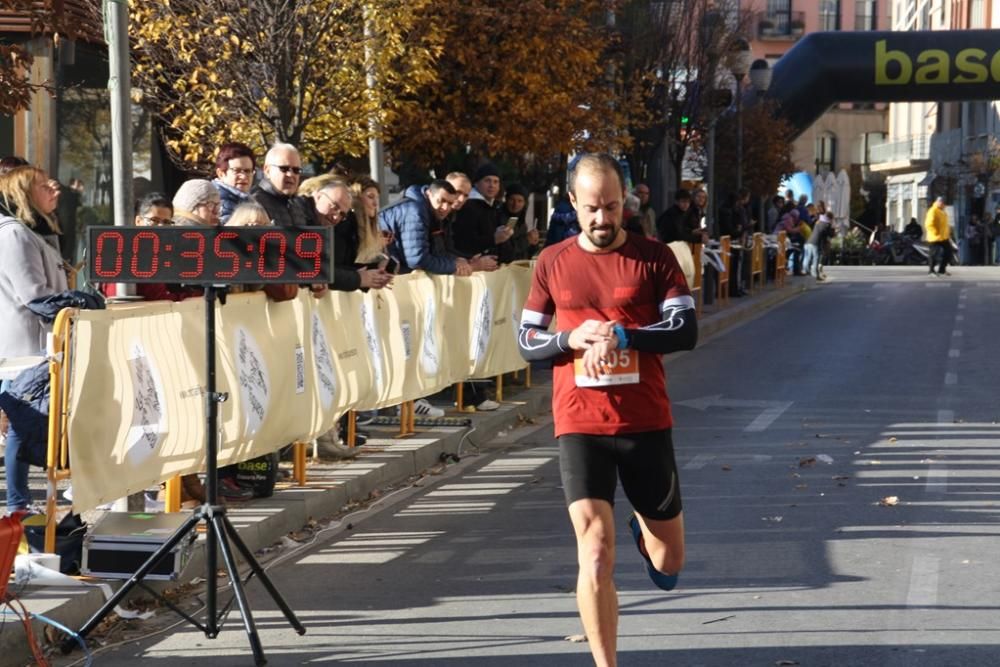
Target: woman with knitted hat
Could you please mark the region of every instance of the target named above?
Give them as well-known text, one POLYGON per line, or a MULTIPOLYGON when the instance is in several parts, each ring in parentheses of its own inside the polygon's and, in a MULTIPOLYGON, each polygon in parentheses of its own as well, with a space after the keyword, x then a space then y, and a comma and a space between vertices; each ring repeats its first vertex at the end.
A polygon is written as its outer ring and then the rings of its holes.
POLYGON ((184 182, 173 198, 174 216, 174 224, 182 226, 218 226, 220 221, 219 217, 221 199, 219 193, 210 181, 203 179, 194 179, 184 182))

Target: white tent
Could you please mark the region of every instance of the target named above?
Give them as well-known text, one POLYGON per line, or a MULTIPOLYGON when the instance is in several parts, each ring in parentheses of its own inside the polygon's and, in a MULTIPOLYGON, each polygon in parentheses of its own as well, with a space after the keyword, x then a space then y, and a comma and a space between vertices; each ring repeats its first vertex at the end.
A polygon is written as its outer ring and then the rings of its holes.
POLYGON ((846 171, 842 169, 836 176, 834 191, 835 195, 831 196, 831 204, 835 219, 846 224, 850 216, 851 190, 851 186, 849 177, 846 171))

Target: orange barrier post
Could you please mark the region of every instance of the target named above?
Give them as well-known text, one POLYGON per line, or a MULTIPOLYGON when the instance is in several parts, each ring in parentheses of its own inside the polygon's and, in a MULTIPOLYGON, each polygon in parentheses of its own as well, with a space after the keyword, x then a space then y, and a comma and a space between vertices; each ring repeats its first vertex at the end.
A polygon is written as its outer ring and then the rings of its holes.
POLYGON ((531 383, 531 367, 530 363, 525 369, 525 388, 531 388, 532 384, 531 383))
POLYGON ((693 285, 690 286, 690 290, 695 300, 696 306, 696 316, 700 317, 704 300, 703 289, 702 245, 699 243, 689 243, 691 250, 694 268, 694 272, 693 285))
POLYGON ((298 486, 306 486, 307 443, 302 442, 295 442, 293 445, 293 476, 298 486))
POLYGON ((413 401, 406 401, 400 405, 400 430, 398 436, 400 438, 409 436, 415 434, 415 410, 413 401))
POLYGON ((787 233, 781 230, 777 235, 777 241, 778 247, 776 260, 775 277, 775 284, 780 287, 784 285, 785 278, 787 274, 787 233))
POLYGON ((46 494, 46 520, 44 540, 44 548, 47 553, 56 553, 57 501, 57 481, 70 478, 68 444, 66 431, 70 360, 70 349, 72 316, 76 313, 76 309, 63 309, 58 313, 53 325, 53 357, 49 363, 50 396, 49 423, 46 464, 47 489, 46 494))
POLYGON ((356 411, 352 410, 348 412, 347 431, 345 443, 348 447, 355 447, 356 443, 357 427, 356 420, 357 422, 357 415, 356 411))
POLYGON ((465 412, 464 399, 464 383, 460 382, 455 385, 456 401, 456 408, 458 412, 465 412))
POLYGON ((503 402, 503 374, 496 376, 496 402, 503 402))
POLYGON ((751 256, 751 268, 750 291, 752 294, 754 289, 755 279, 759 280, 761 289, 763 289, 765 281, 764 242, 762 233, 755 233, 753 236, 751 256))
POLYGON ((172 513, 180 512, 181 507, 182 489, 181 476, 177 475, 168 480, 165 485, 165 512, 172 513))
POLYGON ((720 273, 718 278, 717 301, 720 308, 724 303, 728 305, 729 297, 729 287, 731 268, 731 237, 727 235, 720 238, 720 255, 725 271, 720 273))

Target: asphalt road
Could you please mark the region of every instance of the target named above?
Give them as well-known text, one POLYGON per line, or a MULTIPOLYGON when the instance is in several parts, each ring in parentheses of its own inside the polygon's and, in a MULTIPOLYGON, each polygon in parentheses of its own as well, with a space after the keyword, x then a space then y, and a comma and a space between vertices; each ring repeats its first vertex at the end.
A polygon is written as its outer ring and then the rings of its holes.
MULTIPOLYGON (((620 659, 621 665, 962 667, 1000 664, 997 501, 1000 493, 1000 404, 994 396, 1000 325, 1000 269, 955 269, 952 279, 928 277, 920 268, 831 269, 832 281, 667 362, 688 533, 688 563, 676 592, 664 594, 650 584, 623 525, 619 530, 617 579, 621 598, 620 659)), ((516 444, 502 454, 484 449, 420 488, 390 497, 371 511, 351 518, 352 529, 323 535, 315 546, 271 570, 273 578, 309 629, 303 638, 292 633, 258 585, 250 589, 270 665, 322 664, 505 667, 591 664, 586 644, 565 639, 581 632, 574 601, 575 551, 561 493, 550 425, 515 431, 516 444)), ((219 639, 210 640, 187 626, 101 654, 98 665, 159 664, 222 667, 252 663, 236 613, 219 639)), ((622 499, 615 512, 622 519, 630 509, 622 499)))

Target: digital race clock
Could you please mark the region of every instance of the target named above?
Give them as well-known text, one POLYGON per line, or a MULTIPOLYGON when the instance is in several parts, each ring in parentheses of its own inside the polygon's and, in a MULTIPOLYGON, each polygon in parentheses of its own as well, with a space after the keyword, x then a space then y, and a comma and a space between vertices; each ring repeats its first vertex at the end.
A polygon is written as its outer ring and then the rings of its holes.
POLYGON ((88 263, 91 280, 98 282, 129 283, 232 284, 285 283, 317 284, 333 282, 333 229, 328 227, 154 227, 101 226, 88 228, 88 263))

